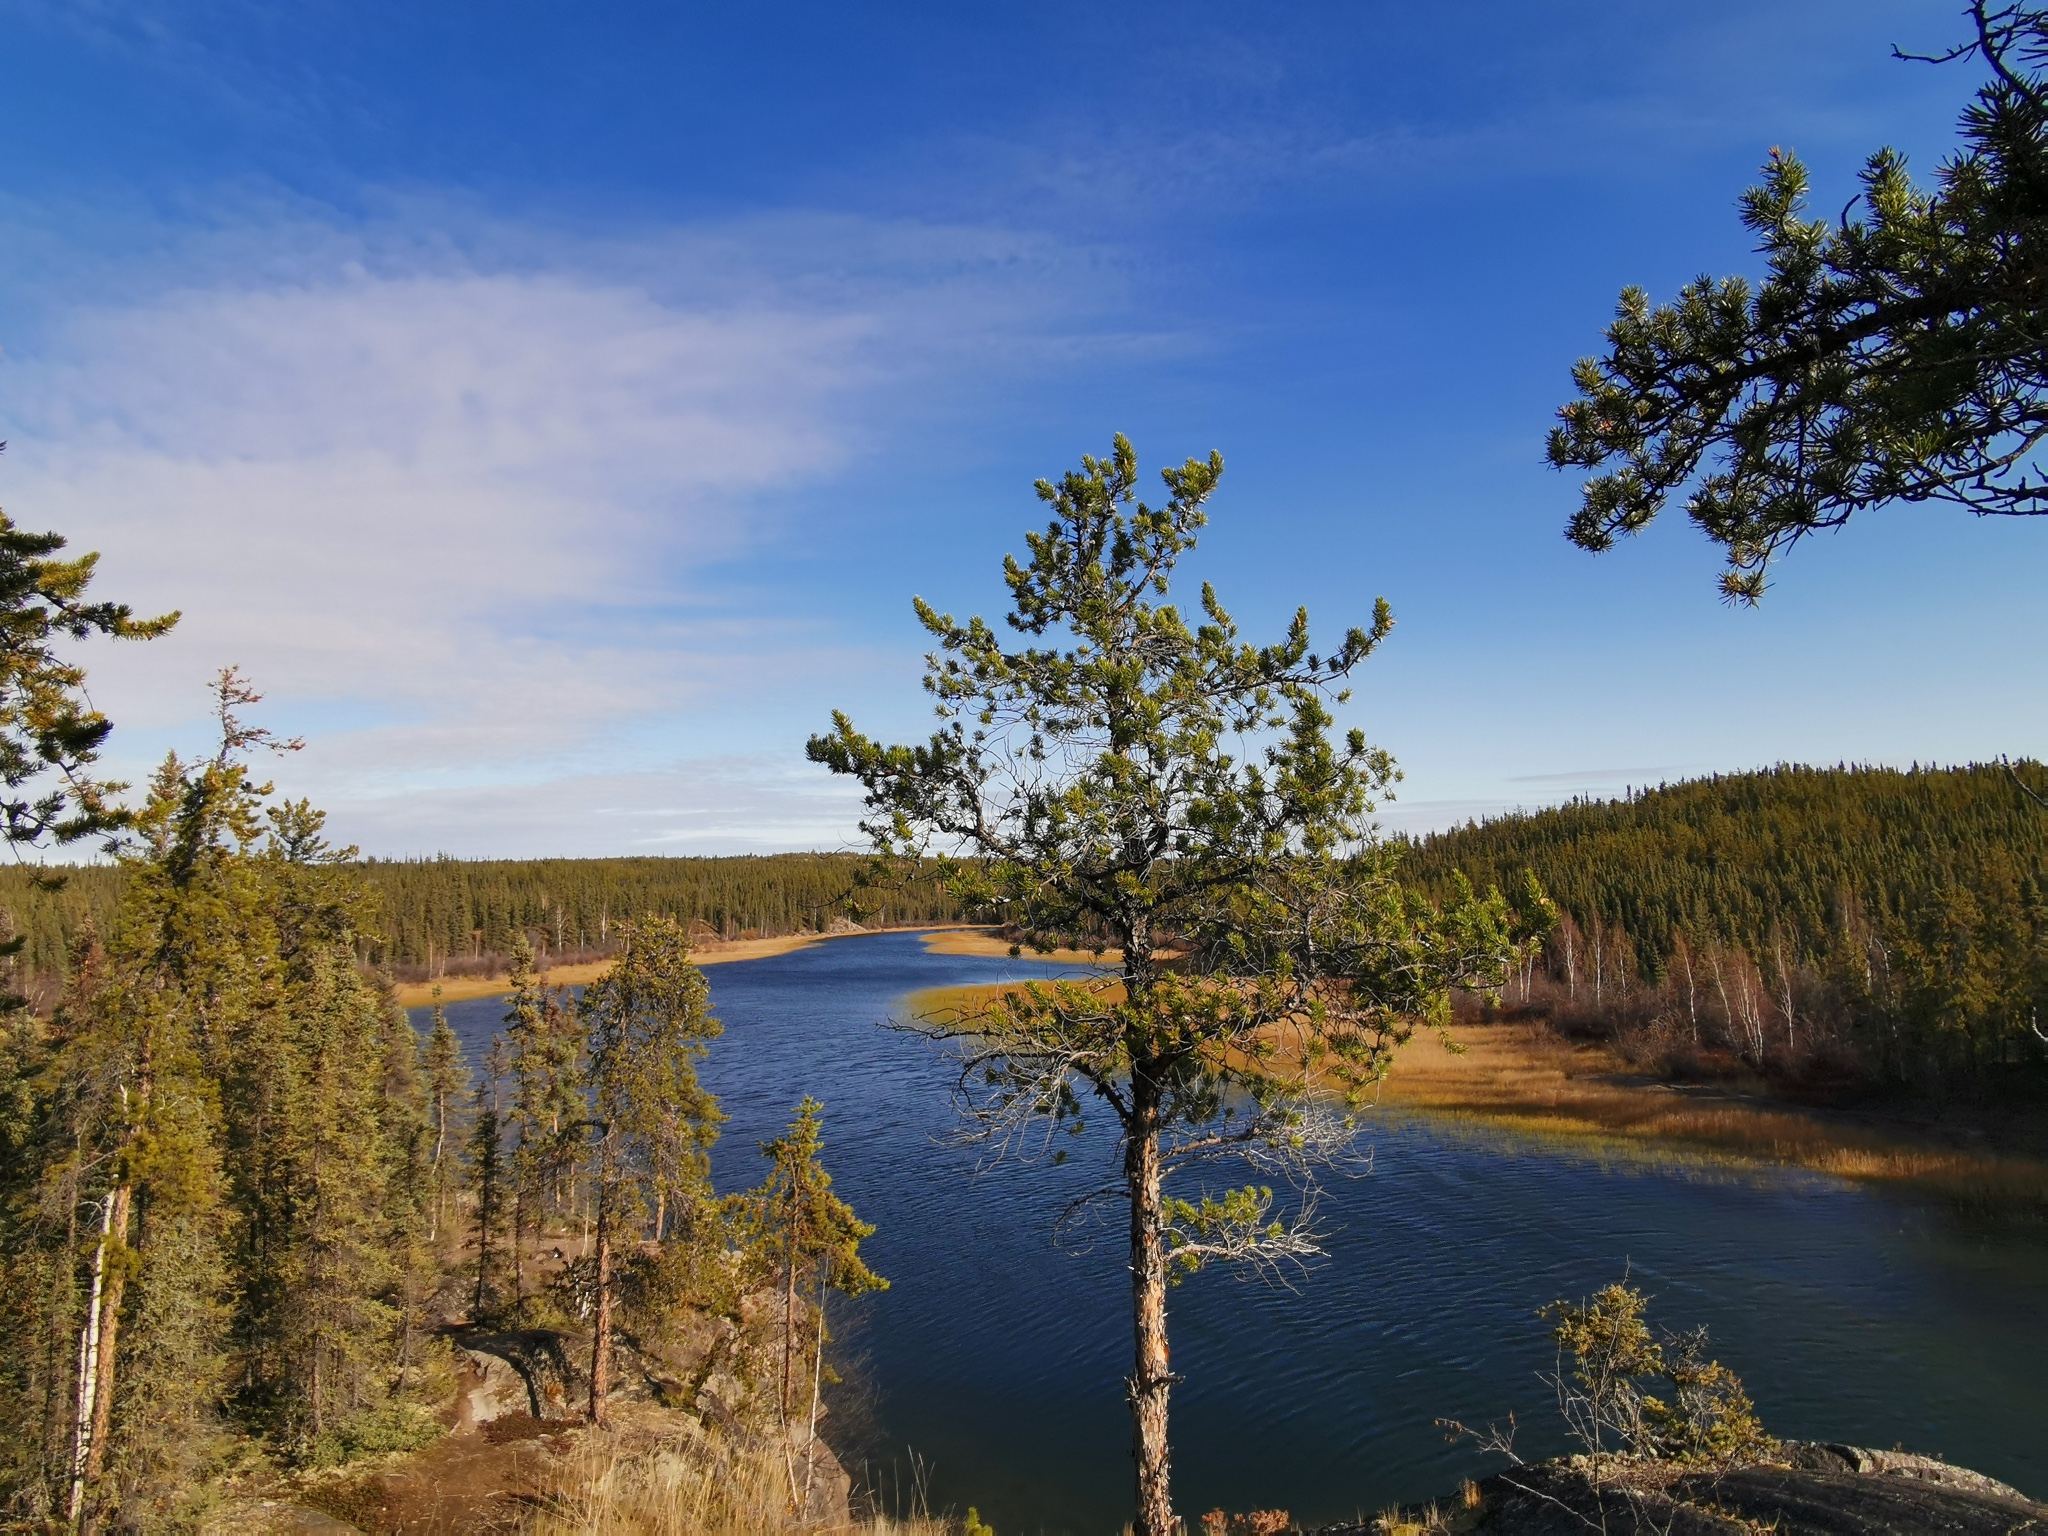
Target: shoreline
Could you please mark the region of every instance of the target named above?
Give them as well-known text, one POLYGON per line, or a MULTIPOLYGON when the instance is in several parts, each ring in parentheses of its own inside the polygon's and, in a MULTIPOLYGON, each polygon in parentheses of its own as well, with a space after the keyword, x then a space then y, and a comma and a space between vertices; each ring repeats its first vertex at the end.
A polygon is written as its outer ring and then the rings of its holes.
POLYGON ((1980 1126, 1952 1119, 1945 1127, 1901 1110, 1849 1111, 1713 1084, 1678 1083, 1643 1075, 1602 1046, 1562 1040, 1537 1025, 1505 1022, 1454 1026, 1451 1037, 1464 1049, 1454 1054, 1433 1036, 1419 1037, 1399 1055, 1378 1100, 1387 1107, 1445 1122, 1537 1141, 1564 1142, 1664 1160, 1694 1158, 1725 1164, 1792 1167, 1857 1183, 1910 1186, 1988 1208, 2048 1210, 2048 1164, 2033 1147, 1998 1146, 1980 1126))
POLYGON ((1100 953, 1062 948, 1046 953, 1022 947, 1015 955, 1011 941, 1000 937, 997 925, 962 925, 957 927, 924 930, 926 952, 943 955, 1025 959, 1050 963, 1094 966, 1118 964, 1121 952, 1113 949, 1100 953))
MULTIPOLYGON (((1533 1023, 1501 1022, 1453 1025, 1454 1051, 1426 1030, 1400 1052, 1372 1104, 1464 1133, 1604 1153, 1647 1162, 1786 1167, 1862 1184, 1912 1188, 1989 1210, 2048 1215, 2048 1159, 2036 1138, 1994 1135, 1985 1118, 1954 1114, 1938 1122, 1901 1105, 1867 1110, 1832 1108, 1718 1084, 1675 1083, 1641 1074, 1602 1045, 1568 1041, 1533 1023)), ((917 994, 919 1012, 966 1015, 992 994, 1020 983, 931 988, 917 994)))
MULTIPOLYGON (((908 927, 866 928, 851 926, 832 932, 815 932, 709 943, 692 950, 690 960, 696 967, 774 957, 835 939, 907 932, 934 935, 975 932, 975 925, 917 925, 908 927)), ((437 988, 443 1004, 509 994, 511 986, 507 977, 451 977, 438 981, 399 983, 393 987, 399 1005, 408 1010, 433 1004, 437 988)), ((549 987, 584 986, 608 973, 612 963, 608 960, 556 967, 541 971, 542 984, 549 987)), ((927 937, 927 947, 937 953, 986 953, 978 949, 933 949, 933 938, 927 937)), ((1007 953, 1006 947, 994 952, 1007 953)))
MULTIPOLYGON (((1496 1022, 1455 1025, 1455 1052, 1426 1030, 1400 1053, 1375 1102, 1388 1108, 1478 1132, 1611 1151, 1640 1158, 1789 1167, 1859 1183, 1913 1187, 1986 1208, 2048 1212, 2048 1157, 2038 1145, 2010 1146, 1967 1117, 1935 1121, 1903 1109, 1844 1110, 1718 1084, 1679 1083, 1641 1074, 1603 1045, 1566 1040, 1533 1023, 1496 1022)), ((691 957, 700 966, 769 958, 835 939, 894 932, 921 934, 927 953, 1009 959, 1011 946, 992 926, 963 924, 797 934, 705 945, 691 957)), ((443 1003, 506 995, 511 987, 503 977, 406 984, 395 989, 402 1007, 428 1006, 438 985, 443 1003)), ((609 961, 553 968, 541 978, 550 987, 585 985, 607 972, 609 961)), ((918 994, 939 1009, 967 1005, 983 986, 937 988, 918 994)), ((1091 967, 1113 961, 1081 950, 1020 957, 1091 967)))

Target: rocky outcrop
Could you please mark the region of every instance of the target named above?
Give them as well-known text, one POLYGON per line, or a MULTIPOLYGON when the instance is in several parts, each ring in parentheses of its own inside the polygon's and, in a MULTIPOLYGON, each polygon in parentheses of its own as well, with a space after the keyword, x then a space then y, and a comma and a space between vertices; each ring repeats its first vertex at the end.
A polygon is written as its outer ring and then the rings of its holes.
POLYGON ((1980 1473, 1916 1454, 1813 1442, 1783 1442, 1780 1448, 1789 1467, 1812 1472, 1848 1472, 1866 1475, 1875 1474, 1925 1482, 1937 1486, 2025 1502, 2025 1496, 2016 1489, 1980 1473))
POLYGON ((578 1341, 556 1330, 532 1329, 489 1334, 471 1333, 459 1335, 455 1342, 463 1354, 467 1377, 476 1379, 477 1386, 465 1395, 463 1406, 469 1413, 466 1425, 459 1416, 457 1429, 479 1426, 510 1413, 523 1412, 543 1423, 576 1417, 575 1389, 588 1378, 571 1360, 578 1341), (505 1377, 508 1370, 519 1383, 516 1393, 505 1377))
POLYGON ((1466 1487, 1461 1494, 1363 1526, 1330 1527, 1325 1536, 1463 1536, 1583 1536, 1589 1528, 1617 1536, 1637 1532, 1662 1536, 1747 1536, 1765 1528, 1781 1536, 2013 1536, 2048 1532, 2048 1509, 1994 1479, 1926 1457, 1840 1445, 1789 1442, 1771 1460, 1729 1470, 1688 1473, 1656 1464, 1608 1459, 1598 1485, 1585 1456, 1514 1468, 1466 1487))
MULTIPOLYGON (((823 1437, 813 1435, 809 1415, 783 1429, 775 1400, 782 1297, 765 1292, 742 1297, 735 1315, 679 1314, 658 1341, 616 1338, 611 1443, 644 1455, 660 1444, 715 1461, 765 1450, 781 1468, 808 1524, 830 1527, 848 1524, 853 1481, 823 1437)), ((385 1530, 391 1509, 447 1505, 452 1484, 466 1490, 465 1519, 484 1520, 476 1500, 504 1499, 504 1488, 536 1475, 536 1467, 572 1456, 591 1433, 582 1424, 588 1388, 588 1336, 547 1329, 453 1332, 459 1372, 449 1440, 440 1447, 366 1479, 368 1507, 379 1512, 366 1528, 385 1530)))

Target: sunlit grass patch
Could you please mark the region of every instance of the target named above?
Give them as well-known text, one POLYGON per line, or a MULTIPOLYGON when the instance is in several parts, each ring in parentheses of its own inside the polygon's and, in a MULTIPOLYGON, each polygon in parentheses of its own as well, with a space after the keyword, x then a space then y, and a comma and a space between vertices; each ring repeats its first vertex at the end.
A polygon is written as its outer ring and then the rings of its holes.
POLYGON ((1120 950, 1109 949, 1099 953, 1062 947, 1044 954, 1025 946, 1012 956, 1013 942, 994 927, 968 927, 926 930, 922 936, 926 952, 944 955, 1015 958, 1079 965, 1116 964, 1122 959, 1120 950))
POLYGON ((813 1509, 805 1515, 794 1514, 789 1461, 770 1444, 731 1446, 675 1439, 650 1446, 623 1446, 600 1435, 586 1434, 555 1467, 539 1512, 527 1528, 537 1536, 776 1536, 797 1532, 837 1532, 852 1536, 953 1536, 961 1529, 956 1522, 922 1516, 899 1518, 871 1514, 843 1524, 813 1509))
POLYGON ((1849 1180, 1909 1184, 1974 1205, 2048 1210, 2048 1165, 2036 1159, 1944 1145, 1883 1125, 1718 1089, 1678 1086, 1633 1076, 1598 1048, 1573 1046, 1531 1025, 1465 1027, 1457 1032, 1461 1054, 1420 1039, 1397 1062, 1383 1094, 1384 1102, 1434 1115, 1482 1121, 1529 1136, 1615 1143, 1655 1153, 1681 1151, 1715 1158, 1790 1166, 1849 1180))
MULTIPOLYGON (((1574 1045, 1533 1024, 1460 1026, 1453 1035, 1461 1050, 1450 1051, 1425 1033, 1399 1053, 1379 1101, 1444 1122, 1555 1144, 1563 1142, 1627 1161, 1791 1167, 1846 1180, 1907 1185, 1976 1207, 2048 1213, 2048 1161, 1938 1143, 1898 1128, 1717 1087, 1675 1085, 1642 1077, 1599 1046, 1574 1045)), ((1027 981, 926 989, 906 1000, 904 1019, 926 1027, 972 1029, 972 1021, 1027 981)), ((1107 977, 1095 984, 1104 1003, 1121 1000, 1121 983, 1107 977)))

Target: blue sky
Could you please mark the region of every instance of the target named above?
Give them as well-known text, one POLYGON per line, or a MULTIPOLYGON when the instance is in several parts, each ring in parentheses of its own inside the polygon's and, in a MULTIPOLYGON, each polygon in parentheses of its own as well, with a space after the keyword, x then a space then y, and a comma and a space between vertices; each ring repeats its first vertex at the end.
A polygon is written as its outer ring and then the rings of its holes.
POLYGON ((1664 296, 1693 274, 1754 268, 1731 206, 1772 144, 1803 154, 1831 211, 1869 150, 1889 142, 1931 171, 1976 75, 1890 59, 1961 35, 1950 4, 997 5, 0 3, 0 506, 102 551, 106 592, 187 616, 174 638, 87 656, 125 768, 204 743, 204 678, 235 661, 268 691, 268 721, 309 741, 277 774, 372 853, 685 853, 841 846, 853 835, 850 792, 802 762, 801 741, 840 706, 877 733, 924 729, 912 592, 954 612, 1001 612, 998 562, 1039 519, 1029 485, 1126 431, 1149 466, 1220 448, 1230 466, 1190 579, 1211 578, 1253 635, 1305 602, 1326 634, 1391 601, 1400 628, 1360 676, 1353 715, 1408 771, 1388 823, 1411 828, 1668 777, 1789 760, 1946 761, 2048 751, 2048 676, 2040 664, 2048 526, 1901 508, 1795 552, 1757 613, 1717 602, 1714 552, 1678 519, 1599 559, 1563 543, 1574 486, 1542 465, 1542 435, 1625 282, 1664 296))

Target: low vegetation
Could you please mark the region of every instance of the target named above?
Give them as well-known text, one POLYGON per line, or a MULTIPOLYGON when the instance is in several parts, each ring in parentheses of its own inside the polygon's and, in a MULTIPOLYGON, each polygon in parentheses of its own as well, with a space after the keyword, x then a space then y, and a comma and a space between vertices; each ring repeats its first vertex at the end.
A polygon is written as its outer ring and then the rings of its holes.
POLYGON ((1912 1185, 1958 1204, 1994 1211, 2048 1212, 2048 1146, 2038 1116, 2029 1112, 1883 1101, 1842 1108, 1784 1098, 1772 1080, 1759 1074, 1677 1084, 1648 1074, 1608 1042, 1565 1038, 1540 1020, 1461 1024, 1453 1033, 1454 1053, 1429 1040, 1416 1045, 1389 1079, 1381 1097, 1389 1107, 1426 1111, 1439 1123, 1468 1126, 1474 1134, 1562 1138, 1618 1156, 1777 1164, 1859 1181, 1912 1185))

